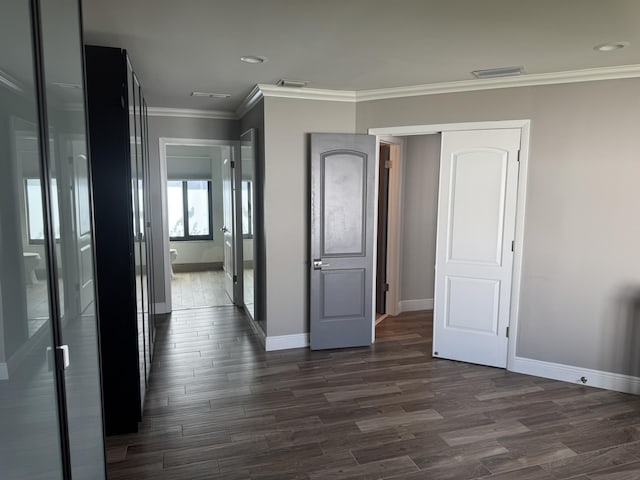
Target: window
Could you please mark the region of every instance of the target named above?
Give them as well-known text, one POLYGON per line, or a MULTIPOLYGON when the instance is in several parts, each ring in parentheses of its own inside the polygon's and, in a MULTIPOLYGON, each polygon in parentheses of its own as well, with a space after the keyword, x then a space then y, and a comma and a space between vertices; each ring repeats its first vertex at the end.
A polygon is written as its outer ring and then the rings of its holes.
MULTIPOLYGON (((44 220, 42 204, 42 195, 41 182, 39 178, 29 178, 25 180, 25 189, 27 221, 27 231, 30 244, 44 243, 44 220)), ((56 241, 60 239, 60 225, 58 203, 58 195, 56 178, 51 180, 51 198, 53 218, 53 226, 56 241)))
POLYGON ((211 181, 195 180, 178 181, 172 180, 167 182, 169 234, 171 240, 181 241, 190 240, 213 240, 212 232, 213 228, 211 201, 211 181))
POLYGON ((244 238, 252 238, 253 236, 252 200, 252 182, 244 179, 241 183, 242 193, 241 191, 242 213, 242 232, 244 238))

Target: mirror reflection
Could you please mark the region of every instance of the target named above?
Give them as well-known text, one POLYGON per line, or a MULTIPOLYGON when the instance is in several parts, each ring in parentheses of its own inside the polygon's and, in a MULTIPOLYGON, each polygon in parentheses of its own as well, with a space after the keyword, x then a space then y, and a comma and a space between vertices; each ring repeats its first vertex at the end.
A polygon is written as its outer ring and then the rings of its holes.
POLYGON ((255 142, 255 133, 254 129, 250 129, 241 136, 241 170, 242 174, 241 189, 242 228, 243 244, 243 295, 245 307, 248 313, 255 319, 254 261, 254 226, 255 218, 254 214, 255 194, 254 184, 255 180, 255 155, 256 151, 255 142))

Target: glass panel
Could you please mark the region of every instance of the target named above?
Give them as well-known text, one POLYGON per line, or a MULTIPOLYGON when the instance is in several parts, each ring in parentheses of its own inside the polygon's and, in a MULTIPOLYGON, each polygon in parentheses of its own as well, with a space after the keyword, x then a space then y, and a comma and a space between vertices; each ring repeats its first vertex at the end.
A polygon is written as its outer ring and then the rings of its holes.
MULTIPOLYGON (((39 178, 29 178, 25 180, 26 182, 26 201, 29 243, 44 242, 44 220, 42 206, 42 192, 41 183, 39 178)), ((54 233, 57 240, 60 240, 60 222, 59 215, 57 182, 55 178, 50 181, 54 233)))
POLYGON ((322 158, 322 169, 324 192, 323 196, 322 241, 322 256, 353 254, 364 255, 364 205, 365 201, 364 188, 366 175, 364 158, 358 155, 348 154, 332 154, 322 158))
POLYGON ((241 191, 242 211, 242 233, 245 238, 253 235, 252 208, 251 200, 253 193, 252 194, 253 182, 248 180, 243 180, 241 183, 242 193, 241 191))
MULTIPOLYGON (((146 240, 149 247, 147 250, 147 265, 151 267, 147 269, 148 287, 150 294, 148 295, 149 313, 149 323, 148 340, 151 347, 149 353, 150 356, 148 366, 150 369, 151 359, 155 337, 155 307, 154 290, 153 261, 152 234, 150 226, 146 226, 146 240)), ((150 164, 149 160, 148 127, 147 105, 143 98, 142 111, 142 117, 143 121, 142 132, 142 147, 145 160, 145 177, 147 185, 151 185, 150 180, 150 164)), ((150 191, 149 189, 147 195, 143 196, 145 217, 147 223, 151 222, 151 208, 150 191)))
POLYGON ((181 181, 168 181, 167 184, 168 212, 169 232, 170 237, 184 237, 185 233, 184 226, 184 218, 183 189, 181 181))
POLYGON ((252 208, 255 203, 253 186, 255 179, 255 138, 253 129, 244 133, 241 137, 241 152, 240 150, 242 179, 241 186, 241 193, 243 244, 243 263, 242 267, 243 285, 243 296, 245 307, 248 313, 255 319, 255 295, 254 272, 254 244, 253 233, 254 229, 253 225, 254 219, 252 213, 252 208))
POLYGON ((147 243, 145 223, 144 198, 146 186, 145 163, 145 159, 142 147, 142 133, 143 129, 142 106, 142 90, 134 74, 134 87, 136 91, 136 142, 137 164, 138 206, 139 239, 140 251, 139 281, 142 294, 140 309, 143 315, 143 328, 142 333, 144 337, 144 350, 145 370, 140 374, 145 376, 145 384, 147 383, 150 369, 150 347, 148 335, 149 329, 149 296, 147 268, 147 243))
POLYGON ((29 2, 10 0, 3 2, 0 18, 0 304, 0 477, 10 479, 62 479, 60 435, 55 375, 47 360, 54 344, 50 311, 46 250, 43 244, 30 244, 27 208, 31 208, 40 219, 39 225, 31 228, 34 235, 44 240, 42 224, 43 202, 39 187, 42 176, 40 165, 40 151, 32 52, 29 2), (38 188, 27 193, 27 179, 37 179, 38 188))
POLYGON ((144 402, 146 386, 145 370, 146 370, 144 353, 145 349, 144 320, 143 308, 144 294, 141 281, 142 257, 141 241, 143 237, 140 228, 140 199, 138 195, 139 189, 139 157, 140 153, 138 143, 138 121, 139 115, 138 98, 139 92, 136 86, 135 76, 129 63, 128 66, 129 112, 131 171, 131 182, 132 216, 134 241, 133 245, 134 251, 134 258, 136 301, 136 312, 139 368, 140 396, 142 406, 144 402))
POLYGON ((206 236, 210 235, 210 219, 209 182, 205 181, 187 181, 188 225, 188 234, 191 236, 206 236))
POLYGON ((62 343, 68 345, 70 362, 65 374, 67 409, 72 475, 74 479, 99 479, 105 476, 98 337, 93 260, 93 238, 89 189, 89 168, 87 156, 86 119, 85 115, 79 9, 77 0, 49 0, 41 3, 47 106, 51 152, 50 181, 57 184, 57 192, 52 191, 52 208, 58 212, 60 241, 56 243, 56 255, 58 259, 56 277, 60 285, 58 302, 65 305, 61 315, 62 343))

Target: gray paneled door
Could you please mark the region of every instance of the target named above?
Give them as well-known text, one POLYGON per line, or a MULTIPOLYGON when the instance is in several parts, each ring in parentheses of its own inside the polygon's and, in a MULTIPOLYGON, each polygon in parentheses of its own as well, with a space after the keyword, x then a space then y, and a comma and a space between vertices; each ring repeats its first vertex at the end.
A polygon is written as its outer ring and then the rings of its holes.
POLYGON ((310 274, 310 341, 312 350, 371 345, 373 336, 372 293, 374 267, 373 262, 375 154, 375 137, 367 135, 339 134, 311 134, 311 245, 310 274))

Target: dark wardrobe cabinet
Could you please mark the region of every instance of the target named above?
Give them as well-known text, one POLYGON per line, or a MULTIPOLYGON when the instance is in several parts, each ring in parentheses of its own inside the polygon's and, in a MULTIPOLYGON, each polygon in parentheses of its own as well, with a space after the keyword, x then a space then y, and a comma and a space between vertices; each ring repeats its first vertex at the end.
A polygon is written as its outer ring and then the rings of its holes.
POLYGON ((88 113, 96 246, 96 267, 102 365, 105 429, 107 435, 136 432, 140 421, 153 350, 154 335, 153 280, 149 221, 148 162, 148 136, 146 106, 142 91, 125 50, 109 47, 85 46, 88 113))

